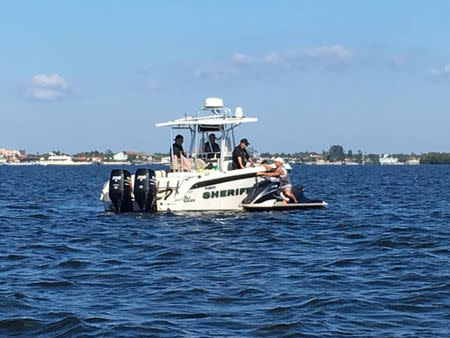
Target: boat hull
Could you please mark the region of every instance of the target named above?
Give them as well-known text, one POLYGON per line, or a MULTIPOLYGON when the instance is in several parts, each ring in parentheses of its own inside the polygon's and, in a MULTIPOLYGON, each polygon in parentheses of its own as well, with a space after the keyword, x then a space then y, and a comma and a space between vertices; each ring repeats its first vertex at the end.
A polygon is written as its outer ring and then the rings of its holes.
MULTIPOLYGON (((195 173, 169 173, 167 177, 156 177, 157 191, 156 197, 157 199, 157 212, 209 211, 243 211, 242 201, 247 196, 248 192, 261 178, 255 174, 262 168, 247 168, 245 169, 226 172, 214 172, 207 175, 195 173)), ((105 211, 115 211, 114 206, 109 197, 109 182, 105 182, 100 198, 104 205, 105 211)), ((133 200, 133 211, 139 211, 137 203, 133 200)), ((134 177, 130 180, 134 182, 134 177)))

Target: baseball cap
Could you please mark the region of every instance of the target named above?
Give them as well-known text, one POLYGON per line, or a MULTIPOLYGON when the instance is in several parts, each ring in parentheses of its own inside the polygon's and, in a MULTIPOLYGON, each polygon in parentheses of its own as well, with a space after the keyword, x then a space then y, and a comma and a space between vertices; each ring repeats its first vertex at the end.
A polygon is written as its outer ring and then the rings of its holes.
POLYGON ((274 162, 280 162, 282 165, 284 162, 283 158, 279 157, 278 157, 274 159, 274 162))
POLYGON ((243 143, 247 145, 248 146, 250 144, 246 138, 242 138, 244 139, 241 139, 240 143, 243 143))
POLYGON ((181 135, 180 134, 176 135, 176 136, 174 140, 176 140, 182 138, 182 139, 185 138, 181 135))

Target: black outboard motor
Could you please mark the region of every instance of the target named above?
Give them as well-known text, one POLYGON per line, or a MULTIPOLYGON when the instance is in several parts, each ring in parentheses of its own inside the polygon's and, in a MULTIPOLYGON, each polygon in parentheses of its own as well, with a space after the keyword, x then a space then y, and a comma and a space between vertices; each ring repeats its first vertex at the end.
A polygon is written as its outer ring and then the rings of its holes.
POLYGON ((131 174, 129 171, 120 169, 115 169, 111 171, 109 183, 109 196, 112 202, 117 213, 133 211, 133 205, 131 195, 132 190, 131 187, 131 174))
POLYGON ((156 185, 155 174, 154 170, 141 168, 136 171, 134 183, 134 193, 136 202, 138 205, 141 212, 154 213, 156 212, 156 185))

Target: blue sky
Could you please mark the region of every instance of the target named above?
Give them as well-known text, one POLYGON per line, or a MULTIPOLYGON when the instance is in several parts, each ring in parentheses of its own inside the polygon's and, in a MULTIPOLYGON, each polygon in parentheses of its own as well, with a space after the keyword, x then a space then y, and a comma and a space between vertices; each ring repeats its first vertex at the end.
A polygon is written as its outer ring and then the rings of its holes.
POLYGON ((348 149, 377 153, 450 151, 450 1, 333 1, 0 1, 0 147, 24 149, 28 152, 106 150, 168 151, 168 130, 154 127, 155 123, 194 113, 206 97, 221 97, 228 107, 242 106, 245 114, 260 118, 259 124, 240 127, 238 135, 247 137, 258 151, 322 151, 337 143, 348 149))

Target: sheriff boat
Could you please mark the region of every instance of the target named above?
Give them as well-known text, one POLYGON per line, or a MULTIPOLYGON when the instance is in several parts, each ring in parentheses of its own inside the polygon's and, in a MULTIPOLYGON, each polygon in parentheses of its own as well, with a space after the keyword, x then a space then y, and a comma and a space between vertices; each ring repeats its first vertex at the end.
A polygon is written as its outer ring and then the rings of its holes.
POLYGON ((175 160, 171 155, 170 170, 138 169, 134 175, 126 170, 116 169, 111 172, 110 179, 104 185, 100 196, 106 211, 125 212, 137 211, 142 212, 159 212, 243 210, 242 202, 251 188, 262 179, 255 174, 266 169, 259 166, 236 170, 232 170, 232 151, 236 145, 235 130, 240 124, 257 122, 257 118, 244 116, 242 108, 236 107, 234 111, 224 106, 221 98, 207 98, 203 107, 193 116, 188 116, 175 120, 156 124, 156 127, 169 127, 170 133, 170 146, 172 150, 173 135, 183 132, 191 137, 186 161, 190 161, 191 168, 187 171, 182 159, 175 160), (211 132, 215 134, 221 151, 214 153, 204 151, 204 145, 209 139, 211 132))

